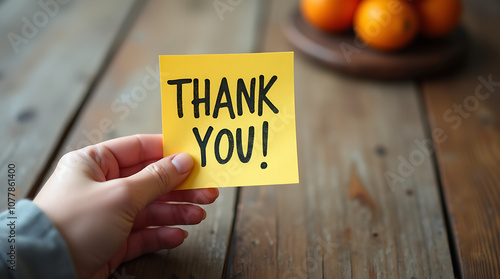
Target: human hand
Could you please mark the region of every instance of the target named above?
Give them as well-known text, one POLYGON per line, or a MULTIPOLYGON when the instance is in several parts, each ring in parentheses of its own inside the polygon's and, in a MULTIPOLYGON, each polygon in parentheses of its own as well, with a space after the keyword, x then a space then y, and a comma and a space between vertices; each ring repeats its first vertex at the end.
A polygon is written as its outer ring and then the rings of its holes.
POLYGON ((175 154, 162 159, 162 135, 137 135, 115 139, 74 151, 63 156, 52 175, 34 200, 35 204, 49 217, 67 243, 78 278, 107 278, 121 263, 161 249, 170 249, 182 244, 187 234, 183 229, 168 226, 197 224, 206 217, 206 212, 200 207, 191 203, 204 204, 212 203, 219 195, 218 188, 176 191, 170 192, 188 176, 193 166, 193 159, 186 153, 175 154))

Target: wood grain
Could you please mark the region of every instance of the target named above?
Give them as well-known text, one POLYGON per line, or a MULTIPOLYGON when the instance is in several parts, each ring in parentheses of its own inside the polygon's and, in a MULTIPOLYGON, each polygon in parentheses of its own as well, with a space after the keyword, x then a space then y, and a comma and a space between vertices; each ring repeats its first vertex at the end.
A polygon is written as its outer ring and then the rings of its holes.
MULTIPOLYGON (((10 73, 11 67, 29 57, 24 53, 36 50, 37 44, 33 43, 48 30, 54 28, 54 24, 63 13, 58 12, 54 13, 54 17, 46 21, 43 20, 37 21, 36 26, 33 20, 34 15, 41 12, 46 13, 36 2, 28 0, 21 0, 17 1, 6 1, 0 2, 0 38, 3 38, 0 41, 0 74, 4 77, 10 73), (26 25, 32 24, 31 28, 26 25)), ((71 7, 71 2, 66 4, 55 6, 48 11, 60 11, 71 7)))
MULTIPOLYGON (((160 87, 158 65, 158 55, 169 54, 241 53, 254 51, 260 12, 260 1, 244 1, 232 10, 225 12, 220 18, 211 1, 181 0, 170 1, 152 0, 147 1, 136 21, 101 80, 96 87, 71 130, 59 154, 58 158, 68 151, 108 139, 138 133, 161 133, 160 87)), ((140 278, 220 278, 222 274, 233 221, 236 192, 235 188, 220 189, 221 195, 214 205, 206 206, 207 218, 199 226, 183 227, 189 231, 189 236, 180 247, 145 256, 123 265, 117 271, 119 275, 124 273, 140 278)))
MULTIPOLYGON (((295 54, 296 107, 300 184, 292 185, 242 188, 239 201, 231 257, 228 264, 230 278, 452 278, 454 274, 432 158, 419 148, 415 141, 425 139, 425 132, 417 87, 411 82, 379 82, 343 76, 319 66, 299 54, 295 54), (410 173, 403 173, 403 181, 389 184, 385 177, 388 172, 399 174, 400 159, 413 160, 418 152, 420 159, 410 173)), ((263 51, 281 51, 293 49, 286 41, 282 26, 299 1, 274 0, 269 8, 269 17, 263 43, 263 51)))
MULTIPOLYGON (((0 170, 5 174, 8 163, 15 163, 17 167, 17 200, 24 198, 38 182, 47 164, 68 124, 72 119, 110 52, 135 1, 131 0, 95 1, 75 1, 60 7, 59 12, 52 17, 45 13, 48 23, 39 22, 37 29, 16 55, 6 42, 3 36, 0 50, 0 61, 5 64, 0 65, 0 124, 4 132, 0 134, 0 170)), ((10 15, 6 18, 13 24, 2 25, 1 34, 18 33, 23 30, 23 17, 36 22, 25 16, 41 14, 45 11, 34 1, 14 3, 2 3, 1 14, 11 11, 19 16, 10 15), (24 5, 25 10, 17 5, 24 5)), ((2 199, 0 203, 0 210, 6 209, 6 200, 2 199)))
POLYGON ((440 139, 435 137, 436 155, 441 177, 441 181, 453 239, 456 246, 458 268, 463 278, 500 278, 500 130, 500 82, 500 39, 497 35, 500 22, 500 5, 498 1, 482 0, 484 1, 465 1, 463 22, 470 37, 471 50, 466 68, 454 75, 443 79, 422 81, 422 89, 430 121, 430 127, 432 131, 441 129, 444 136, 440 139))

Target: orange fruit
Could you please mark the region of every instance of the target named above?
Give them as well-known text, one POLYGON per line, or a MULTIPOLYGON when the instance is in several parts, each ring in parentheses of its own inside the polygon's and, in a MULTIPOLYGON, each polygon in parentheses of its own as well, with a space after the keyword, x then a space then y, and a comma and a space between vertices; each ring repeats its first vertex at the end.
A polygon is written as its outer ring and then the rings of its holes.
POLYGON ((418 0, 414 4, 420 17, 421 27, 421 34, 427 37, 440 37, 449 33, 455 29, 459 22, 462 8, 460 0, 418 0))
MULTIPOLYGON (((373 48, 387 51, 400 49, 406 46, 417 36, 419 28, 419 18, 415 7, 409 3, 403 0, 364 0, 359 5, 354 17, 354 28, 357 35, 364 43, 373 48)), ((432 0, 435 1, 443 1, 441 0, 432 0)))
POLYGON ((359 0, 301 0, 301 4, 300 7, 303 18, 310 24, 322 30, 330 32, 338 32, 345 31, 352 27, 353 17, 359 2, 359 0))

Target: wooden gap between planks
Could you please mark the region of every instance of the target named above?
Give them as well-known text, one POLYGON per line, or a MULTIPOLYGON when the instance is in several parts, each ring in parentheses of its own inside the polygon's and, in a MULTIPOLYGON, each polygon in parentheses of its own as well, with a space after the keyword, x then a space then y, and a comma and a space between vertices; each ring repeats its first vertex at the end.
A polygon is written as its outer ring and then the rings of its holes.
POLYGON ((144 1, 136 0, 130 10, 119 31, 116 35, 110 48, 96 74, 94 80, 91 81, 79 107, 77 108, 64 129, 54 149, 42 170, 27 195, 27 198, 33 199, 39 191, 43 185, 44 180, 51 168, 57 156, 64 144, 65 140, 70 133, 83 108, 84 108, 88 101, 94 91, 95 87, 99 82, 113 59, 117 51, 131 29, 146 2, 144 1))
POLYGON ((239 187, 236 191, 236 197, 233 210, 234 211, 231 229, 229 236, 226 255, 222 274, 222 278, 230 278, 230 274, 231 266, 232 261, 227 260, 232 258, 234 257, 235 247, 235 240, 234 242, 235 232, 236 221, 238 218, 238 210, 241 192, 241 188, 239 187))
MULTIPOLYGON (((236 242, 235 238, 236 222, 238 219, 238 209, 240 206, 240 197, 243 191, 239 186, 236 192, 236 198, 233 211, 233 217, 231 229, 229 237, 228 242, 227 250, 221 279, 222 278, 231 278, 231 271, 235 250, 236 242)), ((258 24, 257 23, 256 33, 255 37, 254 44, 251 49, 256 52, 262 51, 264 43, 266 30, 269 26, 269 21, 271 6, 271 1, 259 1, 259 14, 260 20, 257 20, 258 24)))
MULTIPOLYGON (((438 189, 439 196, 442 214, 444 220, 447 238, 451 256, 452 266, 455 278, 464 278, 461 272, 459 255, 457 249, 457 243, 452 228, 452 224, 450 220, 450 213, 447 209, 442 180, 439 170, 439 166, 437 161, 436 146, 433 140, 433 151, 430 157, 435 175, 436 175, 436 182, 438 189)), ((419 93, 418 103, 419 109, 423 118, 422 123, 424 127, 425 138, 432 139, 432 128, 429 117, 429 113, 425 105, 422 87, 423 80, 417 80, 416 82, 417 89, 419 93)))

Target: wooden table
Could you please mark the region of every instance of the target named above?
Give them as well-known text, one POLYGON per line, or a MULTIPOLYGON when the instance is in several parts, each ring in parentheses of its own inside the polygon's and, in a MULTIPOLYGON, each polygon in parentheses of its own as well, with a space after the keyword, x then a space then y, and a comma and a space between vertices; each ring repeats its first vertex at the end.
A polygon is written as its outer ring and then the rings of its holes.
MULTIPOLYGON (((209 216, 201 225, 188 228, 190 235, 182 247, 145 256, 123 265, 111 278, 496 278, 500 278, 500 106, 500 2, 493 0, 466 0, 462 25, 470 37, 470 54, 463 68, 444 77, 423 80, 385 81, 369 80, 343 75, 316 64, 297 52, 295 59, 298 152, 301 184, 292 185, 221 189, 221 196, 215 204, 206 207, 209 216)), ((281 0, 225 1, 177 0, 37 1, 0 1, 0 125, 3 130, 0 137, 0 173, 7 173, 7 165, 14 162, 17 167, 18 198, 33 197, 63 153, 103 140, 138 133, 161 133, 160 90, 157 67, 159 54, 233 53, 294 50, 283 35, 283 24, 297 6, 297 1, 281 0), (214 7, 214 3, 228 8, 222 13, 214 7)), ((0 209, 6 209, 6 199, 0 199, 0 209)))

